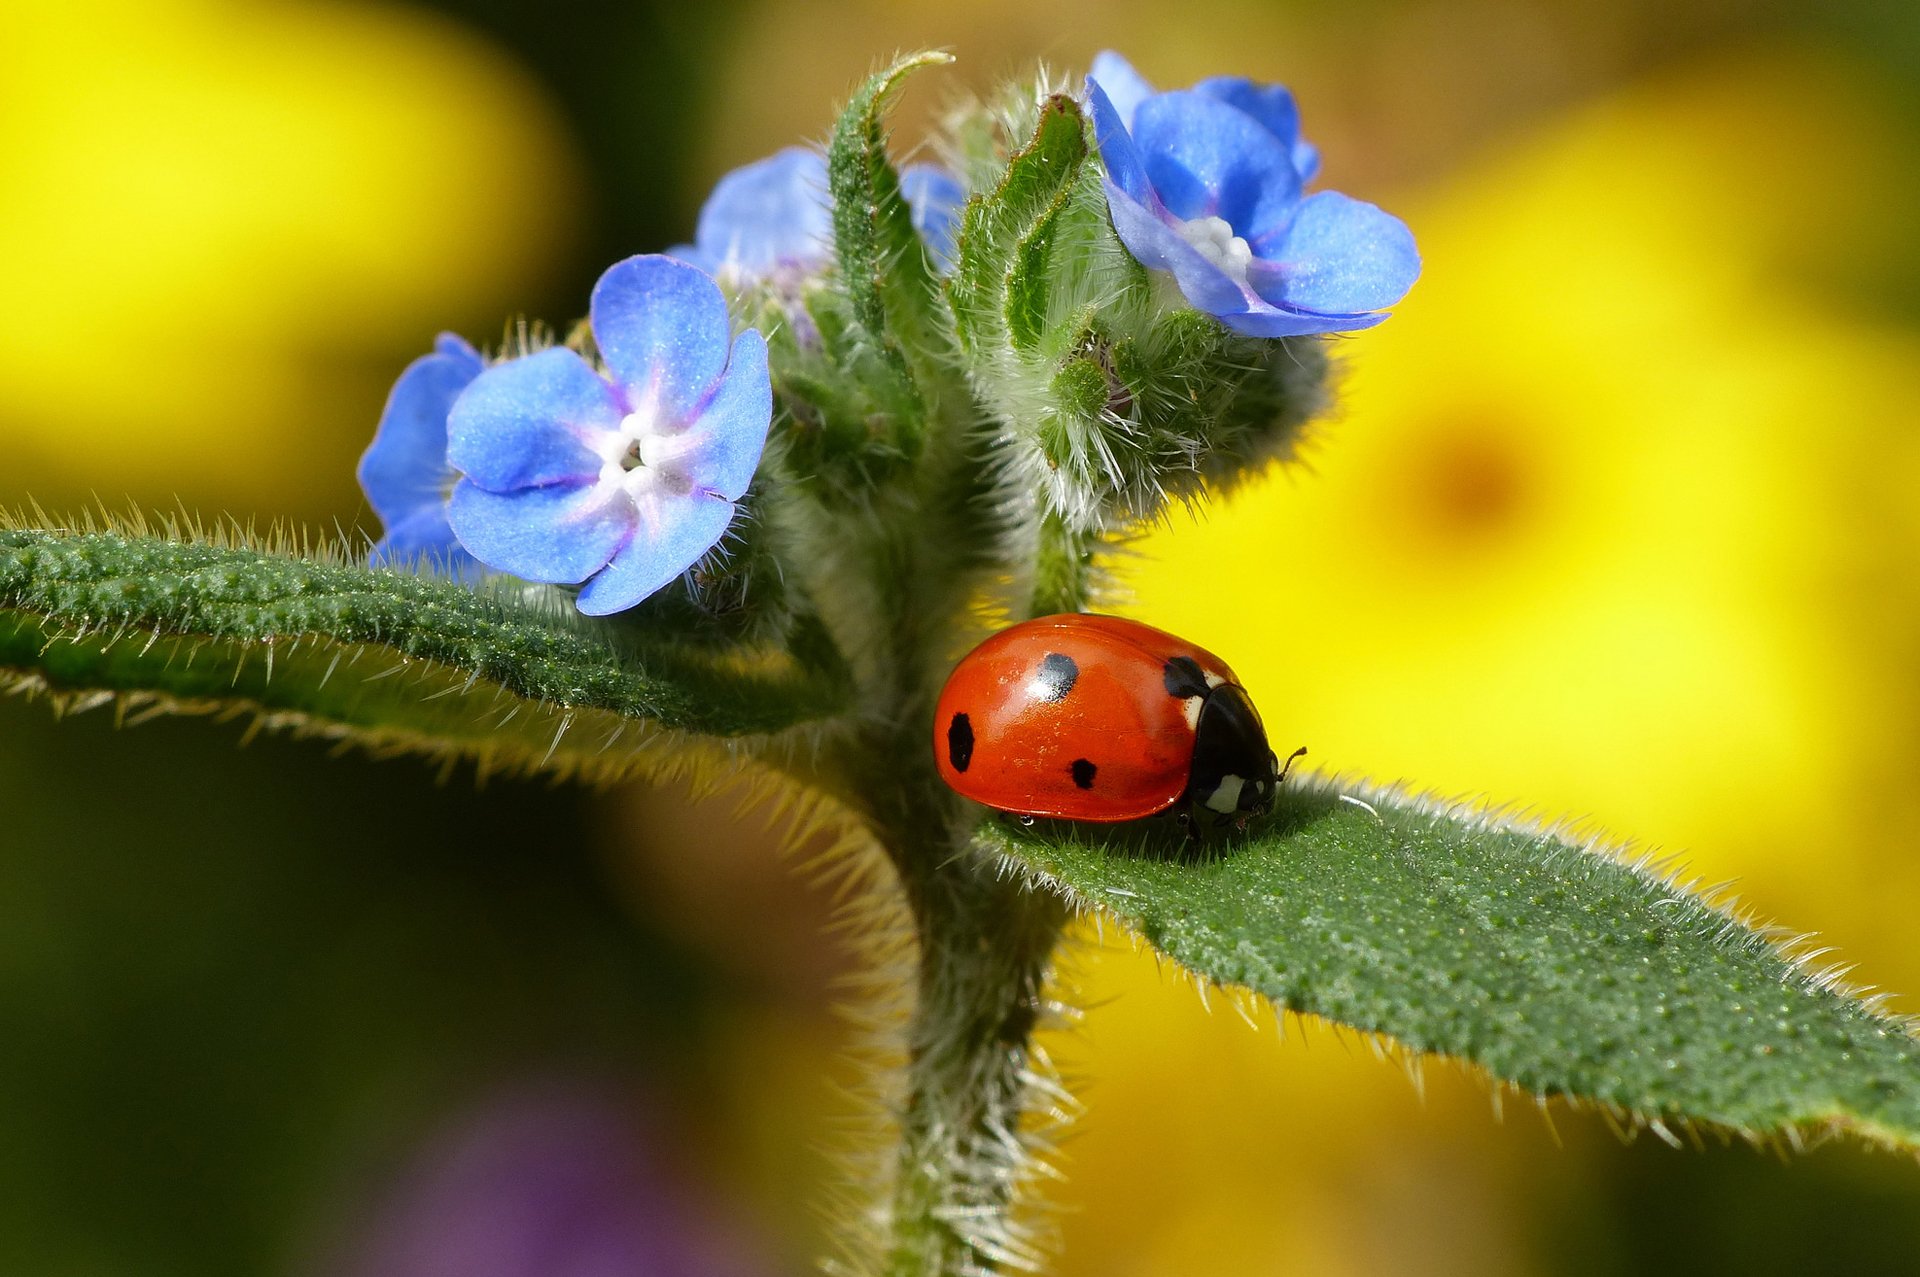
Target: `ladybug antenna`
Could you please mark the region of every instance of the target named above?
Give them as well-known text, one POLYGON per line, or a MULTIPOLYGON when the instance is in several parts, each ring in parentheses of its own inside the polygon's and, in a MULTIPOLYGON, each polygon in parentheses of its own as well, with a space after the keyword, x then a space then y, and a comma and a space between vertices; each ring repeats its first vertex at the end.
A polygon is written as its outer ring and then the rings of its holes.
POLYGON ((1298 748, 1290 754, 1280 768, 1275 782, 1276 786, 1284 781, 1293 761, 1307 754, 1308 750, 1304 746, 1298 748))

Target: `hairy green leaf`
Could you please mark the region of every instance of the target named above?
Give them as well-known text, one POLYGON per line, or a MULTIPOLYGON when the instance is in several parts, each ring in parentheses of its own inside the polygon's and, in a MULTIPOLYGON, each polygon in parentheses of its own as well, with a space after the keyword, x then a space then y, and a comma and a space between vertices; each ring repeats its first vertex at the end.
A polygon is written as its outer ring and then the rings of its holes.
POLYGON ((478 758, 486 765, 609 776, 653 768, 696 737, 764 737, 839 711, 847 696, 847 681, 819 636, 795 635, 810 662, 773 654, 683 649, 612 623, 590 623, 562 603, 503 591, 478 592, 449 581, 230 545, 174 541, 114 533, 0 529, 0 685, 48 691, 86 703, 118 697, 125 706, 188 710, 252 709, 268 721, 393 747, 478 758))
POLYGON ((1528 1093, 1595 1102, 1672 1138, 1674 1127, 1707 1123, 1758 1139, 1840 1128, 1892 1146, 1920 1144, 1920 1046, 1907 1027, 1797 962, 1768 934, 1642 863, 1625 862, 1596 842, 1378 788, 1311 779, 1290 785, 1276 811, 1243 834, 1185 841, 1167 827, 1103 833, 1091 826, 988 824, 980 837, 1082 905, 1115 916, 1155 947, 1210 981, 1253 990, 1286 1008, 1391 1037, 1411 1050, 1462 1058, 1528 1093))

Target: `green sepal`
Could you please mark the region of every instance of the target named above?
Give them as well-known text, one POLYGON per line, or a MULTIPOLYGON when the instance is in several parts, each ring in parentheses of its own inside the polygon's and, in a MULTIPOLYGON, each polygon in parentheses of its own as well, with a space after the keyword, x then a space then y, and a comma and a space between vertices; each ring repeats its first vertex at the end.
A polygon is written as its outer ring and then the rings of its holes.
POLYGON ((1025 294, 1013 299, 1011 283, 1023 244, 1036 256, 1048 240, 1031 243, 1037 227, 1054 213, 1088 156, 1085 124, 1074 100, 1057 94, 1044 102, 1030 138, 1010 159, 996 187, 965 206, 957 238, 957 264, 948 289, 962 351, 981 359, 995 355, 1002 344, 1015 344, 1009 329, 1012 315, 1018 314, 1022 341, 1031 346, 1036 328, 1045 320, 1045 296, 1025 294))
MULTIPOLYGON (((1041 492, 1043 511, 1085 534, 1155 517, 1169 501, 1196 501, 1290 453, 1301 424, 1324 404, 1328 365, 1323 342, 1314 338, 1265 340, 1242 336, 1189 306, 1167 279, 1141 267, 1114 235, 1091 126, 1074 99, 1054 95, 1036 109, 1033 133, 1008 161, 997 185, 967 208, 959 238, 959 266, 948 288, 962 353, 980 401, 1010 430, 1021 487, 1041 492)), ((982 153, 985 145, 976 137, 966 153, 982 153)))
POLYGON ((1760 1139, 1839 1128, 1894 1147, 1920 1146, 1920 1048, 1909 1028, 1792 959, 1767 933, 1641 863, 1625 862, 1596 841, 1369 786, 1311 779, 1288 784, 1275 811, 1243 834, 1214 830, 1189 840, 1169 820, 1131 829, 993 821, 978 836, 1079 906, 1115 917, 1154 947, 1210 982, 1253 990, 1281 1007, 1388 1037, 1412 1051, 1460 1058, 1525 1092, 1594 1103, 1673 1137, 1676 1128, 1701 1123, 1760 1139))
POLYGON ((848 675, 814 621, 795 620, 782 646, 685 646, 633 617, 595 623, 550 590, 500 584, 478 591, 441 579, 248 548, 98 532, 0 530, 0 684, 55 693, 67 699, 190 710, 252 710, 271 721, 391 748, 476 757, 488 765, 612 776, 655 768, 663 751, 706 737, 761 741, 843 711, 850 698, 848 675))
POLYGON ((842 112, 831 135, 828 158, 838 282, 850 305, 852 334, 895 384, 893 395, 917 415, 925 411, 926 390, 943 375, 936 362, 942 303, 933 264, 921 241, 886 148, 885 112, 908 74, 921 68, 952 62, 951 55, 928 51, 904 57, 862 82, 842 112))
POLYGON ((1053 276, 1050 268, 1063 238, 1063 227, 1069 207, 1070 187, 1057 196, 1017 244, 1007 281, 1004 309, 1008 339, 1017 350, 1033 351, 1043 343, 1050 329, 1053 276))
POLYGON ((780 462, 772 467, 790 483, 834 503, 868 500, 874 490, 892 481, 912 459, 913 434, 900 428, 903 420, 918 414, 917 400, 909 403, 904 384, 889 373, 876 385, 846 298, 832 288, 816 287, 789 304, 799 308, 795 316, 767 315, 760 326, 769 336, 770 369, 779 413, 772 429, 780 462), (804 325, 809 330, 804 341, 797 331, 804 325))

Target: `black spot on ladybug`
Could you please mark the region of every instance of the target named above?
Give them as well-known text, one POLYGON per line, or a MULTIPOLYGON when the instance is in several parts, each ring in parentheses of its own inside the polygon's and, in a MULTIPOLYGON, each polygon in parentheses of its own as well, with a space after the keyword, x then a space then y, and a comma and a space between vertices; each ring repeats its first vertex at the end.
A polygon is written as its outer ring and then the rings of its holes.
POLYGON ((947 740, 950 762, 955 771, 964 773, 969 766, 975 743, 974 734, 967 713, 961 712, 954 715, 950 722, 947 733, 947 740))
POLYGON ((1041 662, 1030 689, 1031 695, 1037 700, 1054 703, 1064 700, 1071 691, 1077 680, 1079 672, 1077 664, 1071 657, 1060 653, 1048 653, 1041 662))
POLYGON ((1168 659, 1163 668, 1163 683, 1169 695, 1182 700, 1197 696, 1206 696, 1210 689, 1203 671, 1190 657, 1178 656, 1168 659))
POLYGON ((1088 759, 1083 758, 1074 760, 1070 767, 1072 778, 1076 786, 1084 791, 1092 788, 1097 770, 1096 765, 1088 759))

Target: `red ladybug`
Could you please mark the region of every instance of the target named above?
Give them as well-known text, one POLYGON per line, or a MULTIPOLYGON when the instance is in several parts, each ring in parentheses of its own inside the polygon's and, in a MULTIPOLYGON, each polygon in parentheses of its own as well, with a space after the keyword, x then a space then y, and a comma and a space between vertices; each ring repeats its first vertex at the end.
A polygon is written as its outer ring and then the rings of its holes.
POLYGON ((1061 614, 1028 620, 993 635, 961 660, 944 687, 936 707, 934 747, 942 780, 962 795, 1000 810, 1026 815, 1094 822, 1122 822, 1157 814, 1188 800, 1222 815, 1265 811, 1284 775, 1255 708, 1230 668, 1216 656, 1176 636, 1134 621, 1094 614, 1061 614))

